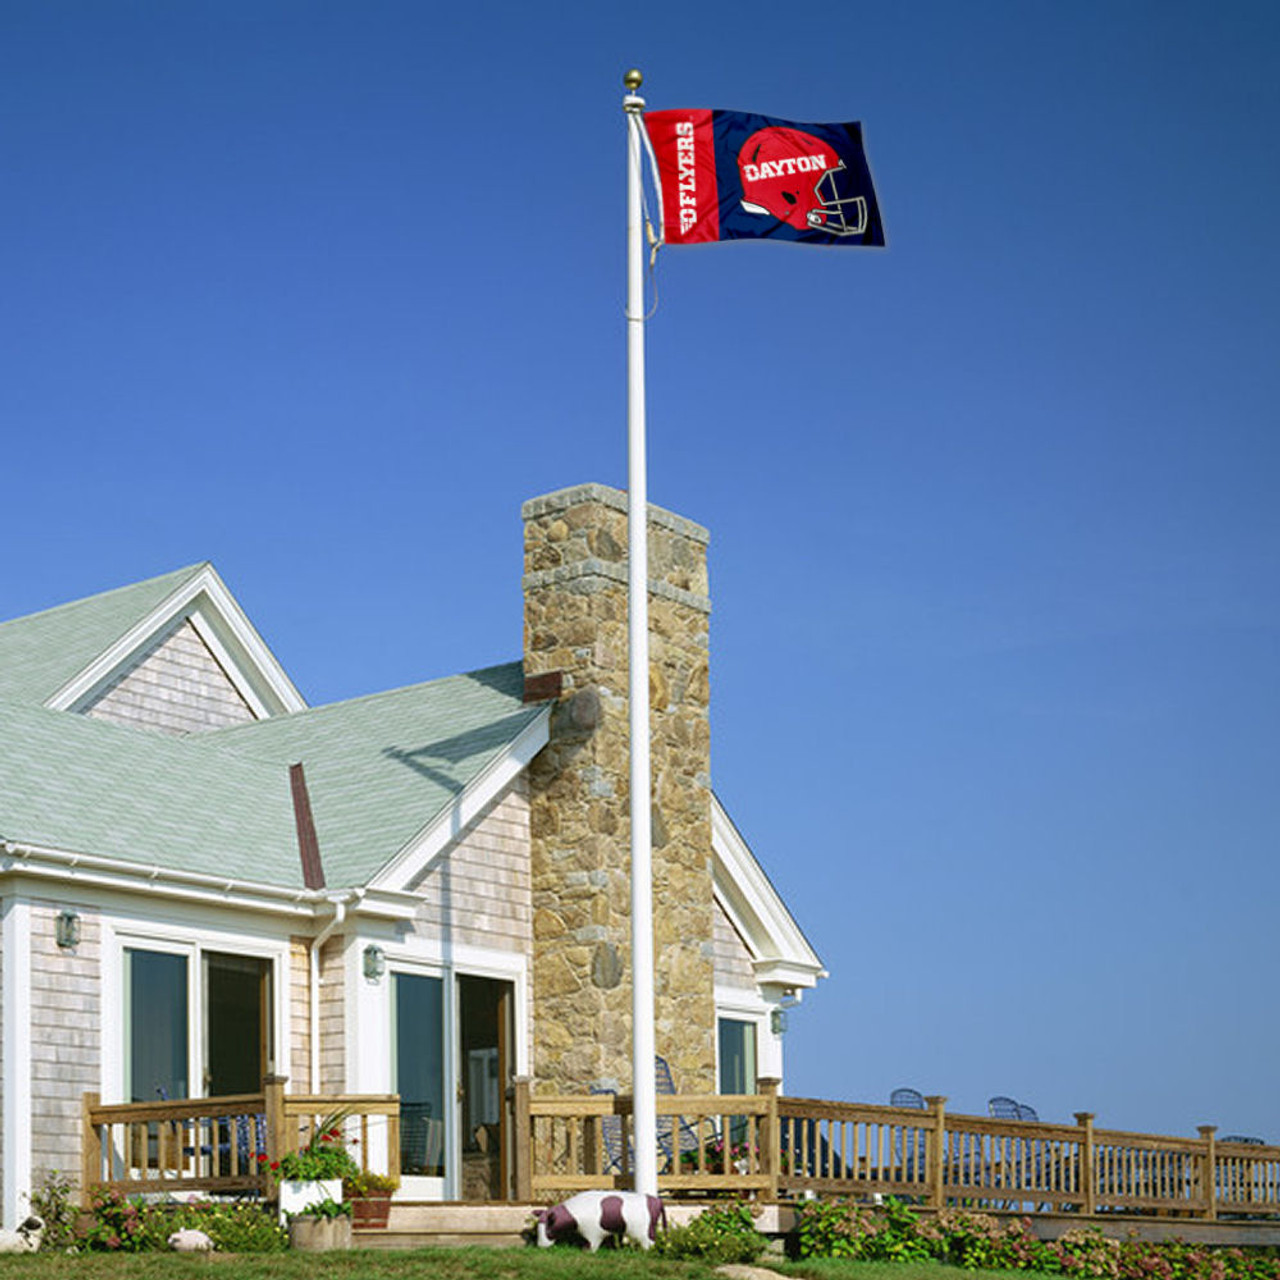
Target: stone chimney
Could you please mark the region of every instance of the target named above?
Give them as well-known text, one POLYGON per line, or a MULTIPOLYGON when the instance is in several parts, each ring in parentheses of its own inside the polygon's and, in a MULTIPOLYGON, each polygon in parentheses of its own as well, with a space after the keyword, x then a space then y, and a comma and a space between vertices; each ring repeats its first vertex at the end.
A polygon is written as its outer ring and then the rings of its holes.
MULTIPOLYGON (((534 931, 533 1026, 535 1088, 543 1092, 584 1092, 591 1084, 631 1092, 631 1016, 626 494, 591 483, 536 498, 525 504, 524 657, 527 697, 556 696, 550 742, 530 767, 534 931)), ((650 658, 656 1051, 668 1059, 681 1092, 713 1092, 716 1085, 709 751, 707 530, 651 505, 648 518, 650 658)))

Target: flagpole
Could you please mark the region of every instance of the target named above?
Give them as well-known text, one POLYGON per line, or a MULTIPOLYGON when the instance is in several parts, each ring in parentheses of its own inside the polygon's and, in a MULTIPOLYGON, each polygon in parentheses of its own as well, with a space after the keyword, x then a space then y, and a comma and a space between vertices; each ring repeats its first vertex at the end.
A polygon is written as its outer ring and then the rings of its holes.
POLYGON ((632 989, 634 1188, 642 1193, 657 1194, 653 922, 652 888, 647 535, 647 492, 645 430, 644 315, 644 251, 642 217, 642 115, 645 103, 637 92, 643 80, 639 70, 629 70, 623 78, 627 92, 623 101, 628 127, 627 245, 628 261, 627 326, 628 376, 628 590, 632 989))

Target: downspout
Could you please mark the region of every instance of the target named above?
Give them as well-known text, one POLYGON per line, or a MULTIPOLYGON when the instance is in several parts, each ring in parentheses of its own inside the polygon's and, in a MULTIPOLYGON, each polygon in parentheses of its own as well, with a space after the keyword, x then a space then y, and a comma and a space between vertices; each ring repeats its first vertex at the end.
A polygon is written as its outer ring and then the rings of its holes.
POLYGON ((326 941, 345 923, 348 904, 357 905, 362 900, 365 890, 359 889, 344 897, 333 900, 334 913, 332 918, 312 941, 309 950, 309 1019, 310 1041, 309 1092, 320 1093, 320 1027, 319 1014, 320 952, 326 941))

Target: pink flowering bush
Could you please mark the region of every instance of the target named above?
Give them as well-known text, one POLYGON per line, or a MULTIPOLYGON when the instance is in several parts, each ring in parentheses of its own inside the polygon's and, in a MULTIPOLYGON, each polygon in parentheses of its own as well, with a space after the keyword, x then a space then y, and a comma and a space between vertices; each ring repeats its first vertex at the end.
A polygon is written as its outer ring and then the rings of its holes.
POLYGON ((929 1216, 892 1200, 881 1206, 816 1200, 798 1205, 794 1245, 799 1257, 842 1257, 866 1260, 935 1260, 971 1269, 1021 1270, 1095 1280, 1280 1280, 1280 1260, 1275 1251, 1186 1245, 1181 1242, 1116 1241, 1092 1226, 1073 1228, 1054 1241, 1041 1241, 1033 1234, 1029 1218, 1005 1219, 966 1208, 948 1208, 929 1216))

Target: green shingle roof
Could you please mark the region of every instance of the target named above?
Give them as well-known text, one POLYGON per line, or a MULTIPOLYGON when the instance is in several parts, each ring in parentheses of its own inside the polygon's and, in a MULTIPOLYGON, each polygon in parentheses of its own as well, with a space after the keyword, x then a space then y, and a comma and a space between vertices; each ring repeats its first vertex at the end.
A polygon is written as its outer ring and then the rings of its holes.
POLYGON ((200 742, 130 729, 75 714, 0 702, 0 836, 11 841, 180 871, 211 874, 255 883, 301 888, 302 882, 287 769, 204 747, 200 742))
POLYGON ((542 710, 523 703, 523 673, 518 662, 202 734, 176 737, 46 708, 46 701, 206 566, 202 564, 0 625, 0 838, 19 843, 287 889, 304 886, 288 769, 303 764, 328 889, 358 887, 368 882, 508 750, 542 710))
POLYGON ((69 713, 0 701, 0 837, 20 843, 286 888, 303 887, 288 766, 303 763, 328 889, 365 885, 455 798, 490 767, 539 714, 540 707, 522 704, 522 664, 514 663, 185 739, 124 727, 69 713))
POLYGON ((489 767, 540 714, 540 706, 523 704, 523 664, 516 662, 205 734, 200 740, 280 766, 302 762, 328 888, 363 885, 489 767))
POLYGON ((0 624, 0 698, 40 706, 114 644, 164 600, 206 566, 200 564, 0 624))

